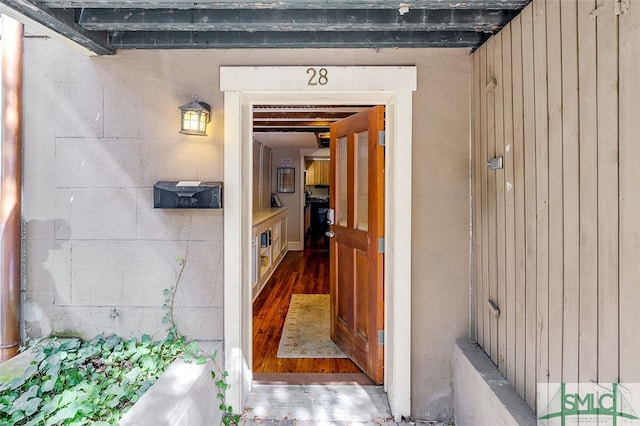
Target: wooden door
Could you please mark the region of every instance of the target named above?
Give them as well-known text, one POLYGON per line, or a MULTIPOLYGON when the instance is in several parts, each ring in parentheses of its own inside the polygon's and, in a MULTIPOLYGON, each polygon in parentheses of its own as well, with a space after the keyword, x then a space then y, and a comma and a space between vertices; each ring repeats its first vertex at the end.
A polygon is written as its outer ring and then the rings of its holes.
POLYGON ((330 248, 331 276, 331 338, 377 385, 383 382, 383 344, 382 340, 384 319, 383 282, 383 256, 379 247, 384 229, 384 148, 379 141, 380 133, 384 128, 384 107, 376 106, 331 125, 331 171, 330 204, 334 211, 334 224, 330 226, 333 233, 330 248))

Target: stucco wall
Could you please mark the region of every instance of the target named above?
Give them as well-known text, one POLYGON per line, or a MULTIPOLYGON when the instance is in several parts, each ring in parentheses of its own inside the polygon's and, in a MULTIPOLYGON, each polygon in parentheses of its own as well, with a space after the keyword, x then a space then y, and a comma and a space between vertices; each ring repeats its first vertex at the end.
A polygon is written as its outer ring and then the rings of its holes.
POLYGON ((431 50, 419 55, 418 90, 414 96, 413 115, 414 128, 413 161, 413 197, 412 322, 412 379, 413 415, 428 419, 445 418, 452 414, 453 399, 451 386, 452 366, 451 354, 456 339, 467 336, 469 324, 469 80, 469 66, 466 52, 431 50))
POLYGON ((177 272, 176 256, 188 258, 177 296, 178 323, 191 338, 222 339, 222 211, 153 210, 151 189, 155 181, 175 179, 221 180, 223 172, 222 141, 223 96, 218 87, 220 65, 289 65, 312 64, 351 65, 418 65, 418 91, 414 93, 413 200, 413 248, 412 415, 417 418, 446 418, 452 416, 451 357, 455 340, 468 335, 469 196, 468 191, 469 135, 469 59, 467 50, 390 49, 372 50, 252 50, 250 55, 239 50, 123 51, 112 57, 87 58, 50 39, 30 38, 25 44, 25 176, 24 217, 26 224, 26 328, 33 335, 70 330, 89 336, 102 331, 124 334, 163 333, 162 317, 163 289, 173 286, 177 272), (178 134, 178 106, 190 100, 194 93, 214 108, 208 137, 189 137, 178 134), (115 320, 109 317, 114 305, 120 315, 115 320))

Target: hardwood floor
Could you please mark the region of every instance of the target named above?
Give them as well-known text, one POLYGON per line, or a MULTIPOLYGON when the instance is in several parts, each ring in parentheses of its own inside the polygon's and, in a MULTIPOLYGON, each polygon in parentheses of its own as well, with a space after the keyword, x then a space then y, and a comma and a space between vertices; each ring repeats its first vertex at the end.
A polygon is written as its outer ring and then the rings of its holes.
POLYGON ((277 358, 277 351, 290 300, 291 294, 329 294, 329 251, 321 249, 325 246, 320 244, 301 252, 289 252, 282 261, 265 287, 253 303, 253 372, 258 373, 361 373, 360 369, 349 359, 305 359, 277 358))

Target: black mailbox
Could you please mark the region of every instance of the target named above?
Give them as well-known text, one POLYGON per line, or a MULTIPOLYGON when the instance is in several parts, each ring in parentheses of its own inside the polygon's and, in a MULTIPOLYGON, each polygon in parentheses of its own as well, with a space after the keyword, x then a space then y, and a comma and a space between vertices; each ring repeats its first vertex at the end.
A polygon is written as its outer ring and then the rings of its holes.
POLYGON ((154 208, 222 208, 222 182, 176 181, 159 181, 154 186, 154 208))

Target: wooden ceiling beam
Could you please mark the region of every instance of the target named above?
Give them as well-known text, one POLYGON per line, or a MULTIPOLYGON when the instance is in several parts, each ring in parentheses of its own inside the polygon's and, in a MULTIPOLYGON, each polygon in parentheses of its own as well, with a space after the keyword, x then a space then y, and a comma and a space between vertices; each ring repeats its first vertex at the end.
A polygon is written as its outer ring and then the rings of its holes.
POLYGON ((310 133, 318 133, 329 132, 329 127, 324 128, 320 127, 304 127, 306 128, 298 127, 262 127, 253 125, 253 131, 257 133, 281 133, 285 132, 310 133))
POLYGON ((285 111, 281 112, 254 112, 253 115, 254 120, 268 120, 272 121, 287 120, 305 121, 310 119, 322 121, 333 121, 347 117, 354 113, 348 112, 347 113, 341 112, 329 112, 323 111, 321 112, 313 110, 306 110, 308 111, 299 112, 294 114, 285 111))
POLYGON ((91 54, 113 54, 116 49, 272 48, 426 48, 433 47, 476 48, 508 22, 532 0, 417 0, 409 4, 401 0, 284 0, 262 1, 218 0, 0 0, 0 11, 10 11, 9 15, 26 23, 33 23, 44 29, 46 34, 67 41, 91 54))
POLYGON ((294 32, 265 31, 251 32, 185 32, 171 31, 150 32, 146 31, 130 32, 115 31, 110 41, 111 46, 118 49, 128 49, 217 48, 370 48, 374 46, 378 48, 462 47, 476 47, 483 43, 491 34, 469 31, 386 31, 374 32, 340 31, 294 32))
POLYGON ((88 51, 93 54, 100 55, 109 55, 115 52, 107 43, 107 32, 91 32, 78 25, 75 21, 75 15, 73 10, 51 10, 36 0, 2 0, 2 4, 0 10, 18 20, 28 24, 32 22, 46 31, 60 36, 88 51))
POLYGON ((293 119, 285 120, 276 120, 260 119, 256 120, 255 117, 253 121, 254 126, 263 127, 275 127, 298 128, 329 128, 330 124, 338 120, 297 120, 293 119))
POLYGON ((354 114, 371 107, 373 105, 354 105, 350 106, 340 105, 290 105, 253 105, 253 113, 285 113, 289 114, 296 113, 303 113, 313 111, 315 115, 316 113, 324 114, 325 112, 332 113, 343 113, 346 115, 354 114))
POLYGON ((156 10, 134 9, 83 9, 79 16, 79 24, 90 30, 113 31, 239 31, 322 31, 471 31, 492 32, 498 30, 515 16, 516 10, 480 10, 474 9, 452 10, 412 10, 402 15, 397 10, 387 9, 363 10, 316 10, 300 9, 278 10, 184 10, 168 9, 156 10))
POLYGON ((182 9, 232 9, 236 10, 245 9, 350 9, 393 9, 398 10, 404 7, 410 9, 504 9, 521 10, 532 0, 417 0, 409 2, 398 0, 393 1, 365 0, 303 0, 246 1, 238 0, 216 0, 208 1, 180 0, 41 0, 42 3, 51 8, 105 8, 182 9))

